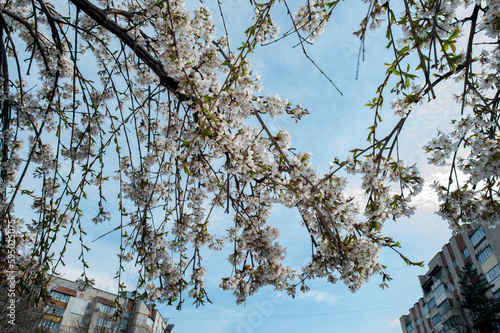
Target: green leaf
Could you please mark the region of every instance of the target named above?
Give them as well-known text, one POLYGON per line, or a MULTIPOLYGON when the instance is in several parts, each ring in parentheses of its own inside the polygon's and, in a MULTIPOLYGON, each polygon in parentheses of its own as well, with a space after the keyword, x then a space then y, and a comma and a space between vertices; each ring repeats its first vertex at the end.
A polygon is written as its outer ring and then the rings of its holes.
POLYGON ((211 131, 207 129, 203 129, 202 131, 201 129, 201 134, 204 136, 211 138, 215 137, 214 136, 214 135, 211 131))
POLYGON ((192 174, 187 165, 185 163, 183 166, 184 171, 187 175, 192 176, 192 174))
POLYGON ((448 39, 450 41, 454 40, 458 35, 460 31, 459 27, 458 29, 457 27, 452 34, 448 39))
POLYGON ((455 62, 453 61, 452 60, 449 64, 454 73, 456 72, 457 67, 455 62))
POLYGON ((358 153, 359 149, 354 149, 349 151, 354 154, 352 155, 354 156, 358 153))

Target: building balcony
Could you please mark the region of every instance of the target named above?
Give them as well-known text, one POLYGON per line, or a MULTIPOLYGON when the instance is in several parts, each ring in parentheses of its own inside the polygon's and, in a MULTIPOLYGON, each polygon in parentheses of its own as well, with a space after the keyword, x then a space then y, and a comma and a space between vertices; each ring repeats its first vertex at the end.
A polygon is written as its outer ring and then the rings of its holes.
POLYGON ((66 308, 68 304, 68 302, 66 302, 59 300, 52 299, 53 304, 54 306, 58 306, 64 308, 66 308))
POLYGON ((433 317, 438 314, 440 313, 440 311, 438 307, 436 306, 432 308, 427 314, 428 315, 427 318, 433 317))
POLYGON ((447 299, 455 300, 454 299, 456 298, 452 295, 454 294, 450 291, 445 291, 435 298, 436 302, 437 305, 441 304, 447 299))
POLYGON ((62 321, 62 317, 52 314, 46 313, 42 315, 42 319, 44 319, 55 322, 60 322, 62 321))
POLYGON ((96 325, 95 328, 96 331, 102 332, 109 333, 111 332, 110 328, 104 326, 96 325))

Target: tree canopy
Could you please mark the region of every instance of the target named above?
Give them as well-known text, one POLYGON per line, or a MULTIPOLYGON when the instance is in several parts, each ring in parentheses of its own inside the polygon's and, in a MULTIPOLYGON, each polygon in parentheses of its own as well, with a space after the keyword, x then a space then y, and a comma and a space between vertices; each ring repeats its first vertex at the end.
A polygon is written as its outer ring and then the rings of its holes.
MULTIPOLYGON (((434 185, 442 201, 438 212, 457 231, 478 223, 495 224, 499 219, 499 156, 498 134, 500 2, 496 1, 402 0, 403 6, 387 1, 366 1, 367 15, 356 32, 363 47, 370 29, 385 29, 388 49, 392 51, 384 81, 375 89, 375 97, 368 104, 374 115, 367 144, 333 160, 328 174, 319 174, 310 161, 310 154, 293 150, 290 135, 284 128, 274 134, 265 123, 270 117, 290 117, 298 122, 310 111, 281 97, 260 94, 261 82, 253 74, 248 55, 261 45, 289 36, 298 36, 300 44, 312 43, 323 33, 337 6, 350 6, 339 1, 308 1, 296 8, 286 1, 249 1, 254 10, 253 24, 245 31, 246 38, 237 47, 230 43, 224 25, 217 27, 206 4, 175 0, 88 1, 3 0, 0 6, 1 149, 2 153, 0 195, 2 272, 8 269, 13 255, 19 281, 30 281, 62 265, 67 242, 80 242, 83 282, 89 282, 85 273, 89 245, 84 241, 89 222, 103 227, 103 234, 111 224, 120 236, 118 278, 127 262, 136 262, 140 272, 139 286, 150 299, 174 304, 184 290, 200 304, 206 300, 202 251, 230 246, 234 249, 228 258, 233 272, 222 280, 221 288, 233 291, 238 303, 268 284, 294 295, 298 287, 307 291, 306 280, 319 277, 343 282, 354 292, 374 274, 381 274, 383 287, 390 278, 378 260, 381 248, 388 247, 399 253, 399 243, 383 233, 384 222, 414 213, 411 199, 421 191, 423 180, 417 168, 399 159, 398 139, 415 105, 439 97, 434 89, 449 78, 461 82, 463 90, 457 92, 458 114, 452 133, 440 133, 426 148, 431 162, 449 169, 449 183, 434 185), (311 261, 299 270, 284 265, 285 248, 280 244, 278 230, 267 221, 276 203, 299 211, 312 245, 311 261), (389 133, 378 130, 385 95, 396 94, 391 106, 399 120, 389 133), (366 205, 360 207, 347 193, 347 174, 361 177, 366 205), (210 222, 216 208, 234 216, 224 235, 214 235, 210 222), (281 35, 272 15, 278 10, 289 17, 289 30, 281 35), (118 208, 111 212, 110 198, 118 197, 118 208), (63 241, 62 254, 54 253, 55 243, 63 241), (31 214, 19 208, 31 203, 31 214)), ((224 20, 224 0, 213 9, 224 20)), ((415 264, 401 254, 406 263, 415 264)))
POLYGON ((471 316, 472 325, 475 332, 483 333, 494 332, 498 332, 498 326, 500 323, 500 300, 487 294, 494 286, 488 282, 483 274, 479 274, 474 266, 467 262, 460 276, 460 292, 462 299, 461 306, 469 312, 471 316))

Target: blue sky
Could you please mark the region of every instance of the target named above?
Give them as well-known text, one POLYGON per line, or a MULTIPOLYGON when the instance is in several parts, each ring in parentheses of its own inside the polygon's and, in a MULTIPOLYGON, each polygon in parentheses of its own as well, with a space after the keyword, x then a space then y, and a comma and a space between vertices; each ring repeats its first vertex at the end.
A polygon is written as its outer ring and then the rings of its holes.
MULTIPOLYGON (((384 62, 390 61, 390 56, 385 49, 384 31, 380 30, 369 33, 366 45, 365 61, 360 64, 359 79, 355 79, 359 41, 353 34, 366 11, 367 6, 360 1, 355 3, 340 3, 326 31, 315 44, 307 48, 308 53, 342 91, 343 97, 304 56, 300 47, 293 47, 298 42, 295 36, 266 47, 260 47, 250 56, 255 74, 261 77, 264 87, 263 93, 277 94, 309 109, 311 115, 297 124, 292 120, 282 118, 272 121, 271 129, 277 130, 281 124, 292 134, 292 147, 313 153, 313 163, 320 172, 327 172, 329 163, 334 157, 347 158, 349 150, 366 145, 367 127, 371 125, 373 113, 364 104, 372 98, 385 73, 384 62)), ((219 253, 205 255, 204 260, 207 267, 207 290, 213 303, 199 308, 190 305, 188 299, 180 312, 160 305, 162 312, 176 326, 175 333, 311 332, 390 333, 401 332, 398 318, 407 312, 422 294, 417 275, 426 273, 426 268, 407 267, 393 251, 383 251, 380 262, 388 266, 388 273, 394 278, 387 290, 379 289, 380 278, 376 276, 357 293, 352 293, 342 284, 332 285, 320 280, 310 281, 311 292, 300 294, 294 299, 267 288, 249 298, 246 304, 237 306, 231 293, 219 290, 220 276, 230 273, 231 268, 219 253)), ((428 166, 422 148, 436 132, 436 128, 446 129, 455 110, 451 108, 453 83, 437 88, 441 98, 419 107, 407 123, 401 142, 401 156, 409 164, 417 163, 427 181, 423 193, 415 200, 420 206, 413 218, 386 223, 386 233, 402 242, 402 252, 412 260, 428 262, 452 236, 447 224, 434 214, 438 204, 434 195, 428 186, 433 180, 445 177, 445 171, 428 166)), ((277 206, 270 221, 279 226, 283 244, 287 247, 287 262, 298 268, 310 253, 310 242, 297 213, 277 206)), ((96 278, 96 287, 111 291, 115 290, 113 277, 116 265, 116 247, 109 236, 92 243, 94 251, 90 260, 90 276, 96 278)), ((247 0, 229 0, 224 5, 226 22, 231 34, 231 41, 235 46, 244 37, 243 32, 250 23, 248 13, 252 13, 247 0)), ((388 97, 382 115, 384 119, 381 129, 387 129, 399 119, 392 114, 388 97)), ((67 261, 68 265, 61 270, 66 278, 73 279, 81 275, 76 261, 67 261)), ((289 21, 284 15, 284 6, 280 5, 275 17, 284 32, 290 26, 289 21)), ((354 184, 348 190, 353 196, 362 193, 354 184)), ((218 227, 224 228, 223 220, 229 218, 221 213, 218 227)), ((218 16, 218 7, 212 7, 214 19, 218 16)), ((132 283, 134 274, 127 276, 132 283)), ((209 7, 216 1, 207 1, 209 7)))

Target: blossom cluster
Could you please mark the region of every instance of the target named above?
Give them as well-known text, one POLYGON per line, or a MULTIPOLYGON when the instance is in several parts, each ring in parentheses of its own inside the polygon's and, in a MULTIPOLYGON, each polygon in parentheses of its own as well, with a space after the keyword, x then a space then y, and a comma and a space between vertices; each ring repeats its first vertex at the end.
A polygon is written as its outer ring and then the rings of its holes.
MULTIPOLYGON (((21 233, 18 249, 29 246, 33 255, 18 258, 19 270, 33 275, 57 267, 60 261, 51 257, 55 247, 61 245, 63 255, 73 233, 81 244, 82 269, 86 271, 86 220, 99 226, 110 223, 119 235, 120 273, 128 262, 135 262, 139 268, 139 286, 152 301, 176 302, 184 291, 200 304, 207 300, 202 250, 219 250, 228 244, 232 250, 227 259, 230 269, 219 286, 234 293, 239 304, 268 284, 294 295, 298 286, 306 292, 305 280, 320 277, 332 282, 341 281, 355 292, 374 274, 383 274, 379 258, 381 248, 398 246, 382 232, 385 221, 413 214, 411 199, 420 192, 423 182, 415 166, 409 166, 391 156, 397 139, 376 140, 373 126, 372 147, 343 162, 333 163, 331 173, 321 176, 312 165, 310 152, 294 152, 290 133, 283 128, 273 133, 264 120, 285 115, 297 121, 308 115, 308 110, 276 95, 261 95, 261 80, 253 74, 248 56, 258 44, 276 39, 279 29, 270 16, 275 1, 255 4, 255 19, 239 49, 230 48, 228 36, 217 38, 215 21, 208 7, 192 7, 182 0, 145 0, 123 3, 114 8, 95 6, 85 0, 71 0, 79 8, 77 17, 62 16, 48 1, 8 1, 1 5, 7 27, 10 73, 16 73, 16 79, 3 72, 0 101, 11 113, 2 130, 3 157, 0 205, 4 215, 21 233), (298 209, 313 246, 312 260, 299 270, 285 265, 286 247, 280 243, 279 231, 269 220, 275 204, 298 209), (359 177, 366 196, 364 209, 346 194, 347 180, 336 173, 338 169, 359 177), (217 209, 233 214, 225 235, 214 234, 213 213, 217 209), (29 223, 15 216, 14 205, 31 199, 33 217, 29 223), (62 244, 55 239, 67 229, 62 244), (23 64, 20 60, 28 54, 29 62, 23 64), (38 71, 36 78, 24 74, 38 71)), ((441 134, 427 147, 435 164, 443 164, 462 146, 470 151, 469 157, 456 160, 456 167, 471 178, 457 193, 444 189, 442 214, 481 219, 498 215, 497 195, 498 185, 499 159, 496 108, 498 97, 478 93, 462 98, 475 115, 460 120, 452 134, 441 134)), ((448 48, 455 48, 452 0, 435 13, 426 4, 415 4, 410 14, 419 16, 417 27, 412 20, 401 20, 408 49, 395 51, 403 55, 418 47, 429 47, 436 36, 447 41, 448 48), (439 22, 439 32, 429 32, 439 22)), ((336 2, 317 1, 301 6, 292 20, 296 30, 311 42, 323 32, 336 2)), ((389 75, 398 75, 404 83, 393 91, 404 92, 393 105, 404 122, 417 102, 434 87, 428 81, 422 88, 405 82, 416 78, 412 73, 399 71, 399 55, 389 75)), ((498 63, 488 58, 486 51, 477 56, 483 80, 470 86, 481 92, 498 84, 498 63)), ((498 7, 492 0, 483 8, 480 25, 488 37, 498 36, 498 7)), ((461 69, 459 62, 468 56, 445 54, 437 60, 438 73, 461 69)), ((374 18, 390 7, 390 2, 373 2, 374 18)))
MULTIPOLYGON (((377 89, 378 97, 368 104, 376 111, 375 124, 371 129, 371 139, 376 143, 375 130, 380 119, 379 109, 382 105, 384 89, 392 78, 397 81, 391 91, 397 95, 391 106, 396 114, 402 118, 395 129, 399 134, 402 125, 411 113, 423 108, 423 100, 438 98, 436 87, 447 79, 452 78, 463 86, 456 96, 460 113, 453 122, 453 130, 449 132, 438 131, 437 136, 424 148, 429 154, 429 163, 450 169, 447 184, 438 183, 434 185, 441 202, 438 214, 450 223, 450 227, 456 231, 461 231, 479 223, 494 225, 498 222, 498 102, 498 79, 500 71, 498 59, 500 52, 498 44, 499 28, 498 24, 499 6, 496 1, 475 2, 463 1, 423 2, 407 4, 400 15, 397 3, 376 1, 369 1, 371 10, 361 25, 365 28, 370 22, 388 16, 386 36, 389 42, 387 46, 396 54, 392 63, 388 64, 386 80, 377 89), (403 38, 395 39, 396 28, 401 29, 403 38), (411 57, 417 58, 417 66, 411 66, 411 57), (418 86, 415 82, 418 76, 421 80, 418 86)), ((365 29, 357 33, 365 39, 365 29)))
POLYGON ((305 35, 307 40, 311 42, 315 41, 325 31, 329 17, 329 13, 327 10, 326 5, 324 1, 316 1, 312 2, 308 2, 305 6, 301 6, 298 11, 294 15, 294 23, 297 29, 305 35))
POLYGON ((456 230, 463 230, 479 223, 490 225, 495 225, 500 217, 496 182, 500 175, 499 171, 500 163, 499 138, 493 131, 497 125, 490 121, 486 121, 480 117, 469 115, 454 122, 454 129, 449 134, 441 133, 426 146, 426 150, 432 154, 428 162, 438 165, 443 165, 452 159, 457 175, 451 177, 458 184, 456 189, 435 182, 434 187, 443 203, 441 205, 439 215, 450 222, 450 226, 456 230))

